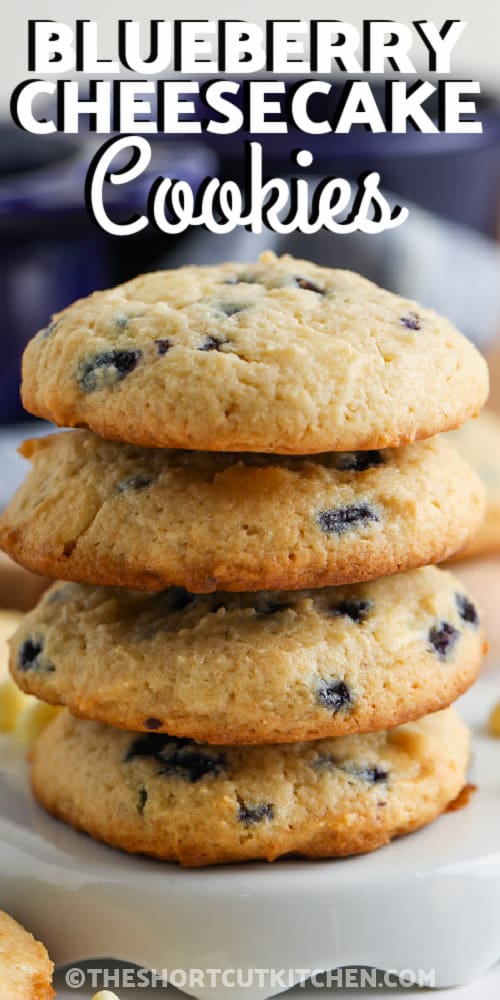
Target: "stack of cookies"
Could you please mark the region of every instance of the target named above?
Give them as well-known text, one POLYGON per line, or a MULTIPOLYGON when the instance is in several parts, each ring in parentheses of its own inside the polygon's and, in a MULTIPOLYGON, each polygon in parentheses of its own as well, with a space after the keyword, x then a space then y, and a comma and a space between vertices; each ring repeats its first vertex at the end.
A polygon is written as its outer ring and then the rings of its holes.
POLYGON ((1 520, 2 545, 15 560, 35 571, 59 579, 22 623, 12 642, 11 672, 20 687, 53 704, 67 706, 43 733, 33 753, 33 791, 46 810, 113 846, 191 865, 297 855, 331 857, 371 850, 436 818, 465 786, 469 752, 468 732, 450 704, 475 681, 484 644, 476 609, 459 581, 434 565, 467 545, 483 518, 483 488, 470 468, 441 434, 476 414, 487 396, 487 369, 476 349, 445 320, 350 273, 265 253, 256 264, 228 264, 153 273, 73 304, 28 344, 23 365, 23 398, 28 411, 76 430, 25 443, 22 451, 34 467, 1 520))

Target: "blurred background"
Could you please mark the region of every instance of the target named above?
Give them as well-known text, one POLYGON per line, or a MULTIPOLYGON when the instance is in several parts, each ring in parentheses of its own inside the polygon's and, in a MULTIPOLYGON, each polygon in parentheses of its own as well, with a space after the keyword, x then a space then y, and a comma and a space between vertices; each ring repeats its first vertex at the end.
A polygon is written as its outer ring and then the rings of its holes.
MULTIPOLYGON (((9 121, 8 102, 13 87, 26 77, 27 22, 30 17, 59 19, 70 24, 77 17, 98 20, 104 57, 117 57, 117 18, 139 18, 135 0, 107 0, 107 4, 66 0, 23 0, 3 15, 8 30, 3 32, 0 92, 0 275, 3 320, 0 344, 0 460, 4 473, 0 493, 0 507, 24 473, 13 446, 27 432, 19 400, 19 364, 25 342, 48 321, 51 314, 78 297, 150 269, 227 259, 251 259, 266 246, 331 265, 355 269, 392 289, 414 297, 446 314, 491 357, 495 368, 500 315, 500 68, 498 60, 500 9, 486 0, 449 4, 443 1, 387 0, 374 11, 373 2, 352 0, 340 10, 321 0, 305 13, 302 0, 266 5, 259 0, 241 14, 257 22, 267 17, 342 17, 359 26, 362 18, 380 16, 403 21, 427 17, 441 24, 448 17, 465 19, 468 23, 454 53, 454 78, 481 80, 483 93, 478 108, 485 127, 482 135, 372 135, 360 127, 347 136, 263 136, 266 173, 284 175, 290 172, 289 152, 298 146, 312 150, 317 175, 356 177, 365 170, 379 170, 389 200, 410 206, 410 219, 400 228, 377 236, 321 234, 305 238, 300 234, 284 239, 267 232, 260 238, 241 231, 222 237, 196 231, 172 239, 148 229, 137 238, 112 238, 100 232, 86 215, 83 193, 84 179, 93 150, 106 138, 92 135, 35 137, 19 130, 9 121)), ((113 216, 126 218, 134 211, 143 211, 151 180, 159 173, 187 179, 195 189, 206 175, 241 177, 242 137, 150 137, 155 145, 151 169, 135 183, 114 189, 113 216)), ((209 5, 192 0, 160 10, 155 0, 141 0, 140 21, 160 16, 191 18, 235 18, 234 3, 216 0, 209 5)))

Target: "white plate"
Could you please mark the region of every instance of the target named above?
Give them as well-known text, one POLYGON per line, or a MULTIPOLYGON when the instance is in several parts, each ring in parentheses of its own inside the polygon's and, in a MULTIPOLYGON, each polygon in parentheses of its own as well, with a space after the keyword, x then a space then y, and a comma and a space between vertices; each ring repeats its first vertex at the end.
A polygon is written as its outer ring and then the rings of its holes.
MULTIPOLYGON (((475 758, 471 778, 480 786, 466 809, 442 816, 435 824, 369 855, 338 861, 305 862, 293 861, 191 870, 126 855, 98 844, 50 818, 33 802, 28 789, 26 767, 9 739, 0 747, 0 835, 1 905, 42 938, 58 966, 104 955, 150 968, 205 972, 205 983, 188 982, 185 991, 196 997, 221 996, 221 984, 210 985, 206 969, 287 970, 289 986, 305 980, 308 970, 364 965, 374 968, 434 972, 435 986, 459 985, 477 978, 500 958, 500 744, 481 733, 488 707, 496 698, 498 683, 483 680, 461 701, 462 712, 475 729, 475 758)), ((256 973, 251 988, 231 988, 231 997, 259 1000, 281 991, 268 975, 261 983, 256 973)))

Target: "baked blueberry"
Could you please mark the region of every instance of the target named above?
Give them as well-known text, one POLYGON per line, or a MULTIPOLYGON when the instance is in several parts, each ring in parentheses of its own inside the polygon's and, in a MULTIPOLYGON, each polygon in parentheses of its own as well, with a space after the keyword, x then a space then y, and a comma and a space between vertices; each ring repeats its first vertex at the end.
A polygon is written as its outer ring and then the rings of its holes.
POLYGON ((334 509, 326 509, 318 511, 317 515, 317 519, 319 526, 325 533, 341 535, 353 529, 364 526, 370 522, 378 522, 380 519, 378 513, 367 503, 363 502, 358 504, 353 504, 334 509))
POLYGON ((352 471, 361 472, 374 467, 384 464, 385 460, 382 452, 378 450, 363 451, 339 453, 336 457, 335 466, 339 471, 352 471))
POLYGON ((137 737, 131 744, 124 758, 126 762, 136 757, 152 757, 158 759, 158 755, 164 747, 166 743, 171 738, 166 734, 157 734, 149 733, 137 737))
POLYGON ((92 392, 98 389, 103 383, 110 385, 122 380, 136 368, 142 357, 142 351, 138 350, 115 349, 97 354, 92 358, 79 365, 77 376, 80 387, 84 392, 92 392))
POLYGON ((177 776, 189 782, 194 783, 207 776, 218 776, 227 769, 227 763, 224 754, 212 752, 199 746, 193 741, 181 741, 181 745, 166 747, 160 756, 163 764, 160 773, 177 776))
POLYGON ((162 724, 161 720, 155 717, 148 717, 144 722, 145 729, 151 731, 155 731, 161 728, 162 724))
POLYGON ((126 762, 136 757, 151 757, 161 765, 158 773, 195 783, 207 776, 218 776, 227 769, 227 762, 224 753, 214 751, 189 739, 172 737, 167 734, 149 733, 134 740, 125 757, 126 762))
POLYGON ((197 349, 201 352, 220 351, 223 344, 224 344, 228 341, 224 340, 218 339, 212 336, 208 336, 205 340, 202 346, 197 349))
POLYGON ((460 635, 460 631, 451 624, 443 621, 432 627, 429 631, 428 639, 431 646, 436 652, 440 660, 446 660, 451 653, 460 635))
POLYGON ((455 597, 459 615, 462 620, 468 624, 476 626, 479 624, 479 614, 474 604, 464 594, 456 593, 455 597))
POLYGON ((157 348, 157 352, 160 357, 166 354, 172 345, 169 339, 165 338, 157 339, 154 342, 157 348))
POLYGON ((412 311, 406 315, 400 318, 400 322, 406 329, 411 330, 417 331, 421 329, 420 318, 417 313, 412 311))
POLYGON ((372 765, 364 764, 360 765, 348 763, 338 765, 342 770, 360 780, 364 781, 369 784, 377 784, 387 782, 389 775, 388 771, 376 765, 372 765))
POLYGON ((373 606, 373 602, 368 599, 354 597, 347 598, 330 607, 328 612, 335 616, 349 617, 352 621, 360 624, 364 622, 373 606))
POLYGON ((333 679, 331 680, 321 680, 317 688, 316 695, 317 702, 323 707, 331 711, 333 715, 342 709, 352 705, 352 695, 348 686, 344 681, 333 679))
POLYGON ((338 760, 333 754, 320 754, 313 762, 313 766, 316 770, 323 771, 331 771, 337 769, 369 784, 379 784, 387 781, 389 776, 389 772, 378 765, 356 764, 355 762, 338 760))
POLYGON ((32 670, 48 672, 54 672, 55 666, 44 658, 44 641, 43 637, 37 637, 29 637, 23 642, 18 651, 18 665, 20 670, 25 671, 32 670))
POLYGON ((264 820, 271 821, 274 817, 274 806, 270 803, 262 803, 256 806, 248 806, 244 803, 240 801, 238 812, 238 820, 246 826, 256 824, 264 820))

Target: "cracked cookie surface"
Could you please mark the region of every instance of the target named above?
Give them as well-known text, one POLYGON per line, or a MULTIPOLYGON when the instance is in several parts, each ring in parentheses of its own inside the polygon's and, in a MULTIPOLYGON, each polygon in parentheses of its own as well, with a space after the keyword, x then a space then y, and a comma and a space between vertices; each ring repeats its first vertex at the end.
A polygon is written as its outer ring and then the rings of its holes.
POLYGON ((267 253, 254 263, 232 263, 151 273, 79 301, 57 315, 28 345, 23 362, 23 403, 28 410, 59 425, 87 427, 105 437, 148 446, 224 451, 247 451, 298 454, 394 447, 456 427, 478 412, 488 393, 487 366, 473 345, 445 319, 350 272, 325 268, 309 262, 267 253))
POLYGON ((39 738, 33 754, 32 782, 36 797, 49 812, 115 847, 193 866, 258 859, 272 860, 288 854, 316 857, 331 857, 368 852, 435 819, 459 794, 465 784, 469 755, 469 731, 452 708, 415 722, 383 732, 304 743, 256 747, 216 747, 160 734, 136 734, 60 713, 39 738))
POLYGON ((191 737, 215 744, 280 743, 385 729, 446 707, 473 683, 478 672, 484 640, 476 608, 455 576, 432 566, 369 583, 311 591, 195 594, 176 588, 155 594, 127 590, 58 583, 47 592, 36 609, 26 615, 11 642, 11 669, 17 684, 24 690, 54 704, 65 704, 76 715, 124 728, 191 737))
POLYGON ((305 457, 195 452, 149 449, 107 441, 87 431, 72 431, 26 442, 21 450, 34 466, 0 520, 0 543, 15 560, 40 574, 73 581, 154 590, 177 584, 195 592, 311 588, 372 579, 443 560, 464 546, 478 528, 483 515, 484 490, 476 475, 442 437, 391 450, 341 453, 305 457))

